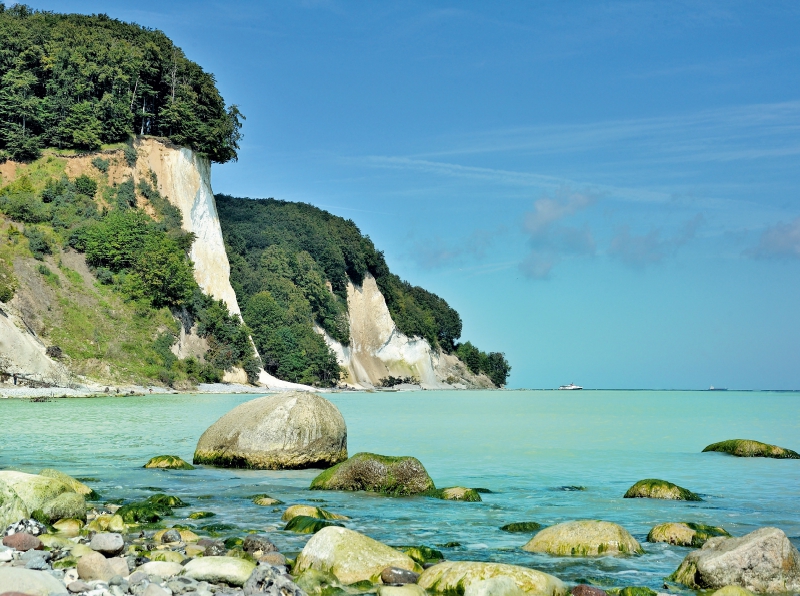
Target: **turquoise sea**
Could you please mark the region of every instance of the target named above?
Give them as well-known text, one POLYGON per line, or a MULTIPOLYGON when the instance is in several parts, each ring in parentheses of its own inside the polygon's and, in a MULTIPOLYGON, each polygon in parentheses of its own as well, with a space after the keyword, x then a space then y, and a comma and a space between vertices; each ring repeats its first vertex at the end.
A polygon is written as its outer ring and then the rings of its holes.
POLYGON ((427 498, 389 498, 368 494, 307 491, 315 470, 281 472, 199 468, 195 471, 144 470, 141 466, 153 455, 176 454, 190 461, 199 435, 225 412, 255 395, 183 395, 62 399, 44 403, 0 399, 0 467, 37 473, 43 467, 56 467, 74 476, 96 478, 88 483, 108 499, 146 497, 156 488, 183 498, 192 506, 176 511, 175 524, 191 511, 208 510, 218 515, 206 523, 224 523, 268 533, 284 553, 298 552, 309 537, 282 532, 282 508, 256 507, 245 497, 262 492, 289 503, 312 503, 353 518, 346 525, 392 545, 461 543, 459 547, 441 549, 449 559, 509 562, 548 571, 568 582, 589 581, 602 586, 645 585, 657 589, 690 549, 643 542, 651 526, 668 521, 690 521, 721 526, 738 536, 765 525, 778 526, 800 546, 800 460, 743 459, 700 451, 709 443, 732 438, 750 438, 800 450, 800 392, 583 391, 579 392, 540 391, 349 393, 326 394, 340 409, 348 425, 348 452, 370 451, 390 455, 413 455, 421 460, 439 487, 458 485, 491 489, 481 503, 446 502, 427 498), (530 536, 500 532, 499 527, 510 522, 536 521, 545 525, 586 517, 620 523, 644 545, 646 555, 623 558, 559 558, 526 553, 520 549, 530 536), (639 479, 664 478, 703 495, 704 501, 696 503, 621 498, 628 487, 639 479))

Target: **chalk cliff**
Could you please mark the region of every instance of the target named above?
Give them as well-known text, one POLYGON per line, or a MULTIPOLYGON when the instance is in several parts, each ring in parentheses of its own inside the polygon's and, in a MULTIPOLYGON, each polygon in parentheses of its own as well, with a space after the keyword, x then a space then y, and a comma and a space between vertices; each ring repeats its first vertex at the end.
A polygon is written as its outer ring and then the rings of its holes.
POLYGON ((347 299, 350 328, 350 346, 345 346, 333 339, 317 326, 317 331, 323 335, 326 342, 336 354, 338 362, 346 371, 345 383, 355 387, 370 388, 379 385, 381 379, 388 376, 417 378, 424 389, 493 388, 492 382, 484 375, 473 375, 457 357, 432 348, 426 339, 418 338, 409 338, 398 330, 374 278, 368 273, 360 287, 350 282, 347 289, 347 299))

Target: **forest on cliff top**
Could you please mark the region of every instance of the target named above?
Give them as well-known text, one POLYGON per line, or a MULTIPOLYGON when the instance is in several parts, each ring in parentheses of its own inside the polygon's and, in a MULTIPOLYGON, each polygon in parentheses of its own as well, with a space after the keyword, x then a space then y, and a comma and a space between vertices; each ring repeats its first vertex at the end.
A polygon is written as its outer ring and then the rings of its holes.
POLYGON ((34 10, 20 3, 8 8, 0 1, 0 160, 30 161, 38 158, 43 147, 92 151, 104 145, 127 141, 131 136, 145 134, 167 138, 177 145, 191 148, 219 163, 236 160, 242 117, 236 105, 227 106, 216 87, 214 76, 189 59, 163 32, 119 21, 103 15, 58 14, 34 10))
POLYGON ((231 269, 231 282, 239 300, 245 322, 253 332, 253 337, 266 369, 280 378, 300 382, 329 383, 339 371, 333 354, 313 327, 314 321, 333 338, 345 345, 350 343, 346 302, 348 280, 359 286, 368 273, 374 277, 398 329, 407 336, 424 338, 433 347, 458 356, 474 374, 484 373, 498 386, 505 385, 511 368, 503 353, 484 353, 468 342, 458 343, 462 330, 461 317, 444 299, 391 273, 383 255, 354 223, 308 204, 266 199, 247 199, 215 195, 231 269))

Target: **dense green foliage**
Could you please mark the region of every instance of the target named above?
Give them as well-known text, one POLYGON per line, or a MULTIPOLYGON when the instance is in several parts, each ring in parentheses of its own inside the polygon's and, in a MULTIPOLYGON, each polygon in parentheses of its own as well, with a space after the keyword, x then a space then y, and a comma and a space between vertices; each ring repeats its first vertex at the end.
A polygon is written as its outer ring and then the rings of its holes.
POLYGON ((456 348, 456 355, 461 359, 474 374, 485 373, 495 385, 500 386, 505 385, 508 376, 510 372, 511 368, 503 353, 496 352, 486 353, 479 350, 468 341, 462 344, 458 344, 456 348))
POLYGON ((236 160, 242 116, 235 105, 227 108, 215 85, 215 77, 193 62, 161 32, 112 19, 105 15, 56 14, 34 10, 19 4, 6 8, 0 2, 0 156, 24 162, 36 159, 44 146, 62 149, 95 150, 105 144, 126 141, 131 135, 144 134, 166 137, 178 145, 190 147, 217 162, 236 160))
MULTIPOLYGON (((226 305, 203 293, 194 279, 193 266, 188 255, 194 236, 183 231, 180 211, 169 203, 156 189, 155 175, 151 172, 150 181, 143 180, 135 187, 132 179, 104 190, 104 198, 115 208, 100 212, 93 198, 98 189, 98 182, 85 174, 71 180, 66 176, 45 178, 37 187, 26 175, 0 189, 0 211, 12 220, 25 224, 24 233, 31 255, 40 260, 58 250, 59 245, 83 252, 98 281, 111 287, 137 306, 137 311, 143 314, 165 308, 181 316, 187 329, 196 323, 198 334, 207 340, 209 348, 202 362, 190 357, 180 361, 170 350, 176 338, 172 330, 164 331, 154 339, 152 349, 161 361, 157 379, 169 385, 182 378, 198 382, 215 382, 221 380, 224 371, 236 366, 244 367, 250 381, 255 381, 261 364, 254 352, 247 329, 238 317, 230 314, 226 305), (138 207, 139 197, 145 198, 156 215, 154 219, 138 207)), ((7 266, 0 264, 0 300, 12 298, 16 282, 7 266)), ((57 283, 59 278, 42 265, 39 272, 57 283)))
POLYGON ((398 329, 408 336, 425 338, 432 345, 450 353, 456 352, 474 373, 485 372, 497 386, 505 384, 510 368, 502 353, 482 353, 469 343, 457 344, 463 326, 459 314, 438 296, 402 280, 390 272, 383 255, 354 223, 304 203, 293 203, 271 199, 253 200, 216 195, 217 205, 231 267, 231 282, 242 306, 244 319, 254 332, 253 338, 268 370, 280 378, 307 383, 332 384, 338 376, 335 357, 312 327, 315 322, 332 337, 346 345, 349 339, 346 311, 346 292, 348 280, 360 286, 368 273, 374 277, 398 329))

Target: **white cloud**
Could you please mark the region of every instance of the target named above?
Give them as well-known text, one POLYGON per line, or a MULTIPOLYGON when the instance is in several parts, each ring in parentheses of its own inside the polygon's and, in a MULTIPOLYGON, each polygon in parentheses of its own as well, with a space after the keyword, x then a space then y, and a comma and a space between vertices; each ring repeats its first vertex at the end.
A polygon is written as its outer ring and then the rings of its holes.
POLYGON ((628 226, 622 226, 610 243, 607 254, 634 268, 642 268, 650 264, 658 263, 665 258, 674 254, 678 248, 684 245, 695 237, 697 229, 704 221, 703 216, 698 214, 695 218, 686 222, 676 235, 669 237, 662 237, 661 229, 654 229, 643 235, 632 234, 628 226))
POLYGON ((800 259, 800 216, 789 223, 780 222, 764 230, 756 247, 745 251, 746 256, 761 259, 775 258, 784 259, 800 259))

